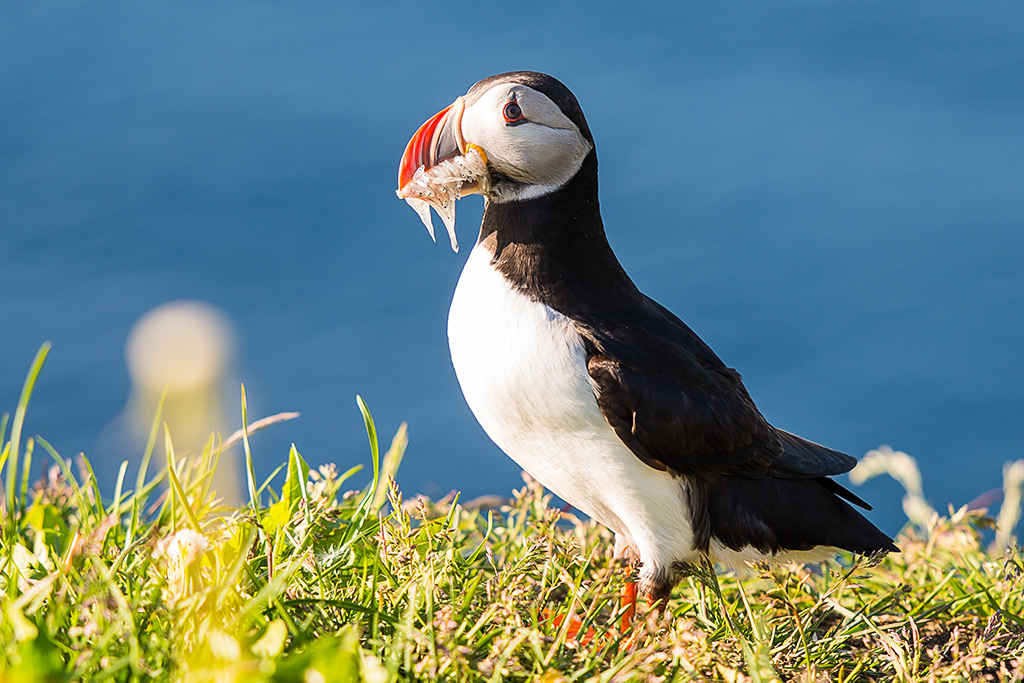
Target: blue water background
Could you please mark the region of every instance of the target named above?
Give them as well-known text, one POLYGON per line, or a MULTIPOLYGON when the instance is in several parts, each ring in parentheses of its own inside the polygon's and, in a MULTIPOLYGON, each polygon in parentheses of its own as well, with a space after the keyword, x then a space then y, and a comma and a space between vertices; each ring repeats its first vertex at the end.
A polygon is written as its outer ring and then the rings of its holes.
MULTIPOLYGON (((484 76, 516 68, 554 73, 578 95, 597 141, 604 217, 611 244, 640 287, 685 319, 744 379, 763 413, 775 424, 858 456, 884 442, 919 458, 927 496, 942 510, 1000 485, 1003 462, 1024 457, 1024 16, 1017 2, 705 3, 413 3, 247 2, 5 2, 0 10, 0 407, 12 411, 31 357, 43 339, 55 343, 28 415, 26 432, 46 436, 63 454, 92 453, 101 431, 122 409, 130 387, 122 353, 126 335, 140 314, 170 299, 193 298, 212 302, 233 317, 240 337, 237 375, 247 386, 253 416, 297 409, 303 416, 253 439, 261 477, 283 460, 292 441, 312 464, 367 462, 365 438, 353 395, 363 394, 385 436, 407 420, 412 442, 398 478, 406 493, 506 493, 520 482, 518 468, 488 441, 462 399, 446 350, 447 305, 478 225, 482 202, 474 197, 459 203, 460 255, 429 241, 415 214, 393 196, 398 158, 416 126, 484 76)), ((859 491, 877 505, 874 519, 893 532, 903 521, 896 484, 876 481, 859 491)), ((117 462, 100 463, 100 478, 110 492, 117 462)))

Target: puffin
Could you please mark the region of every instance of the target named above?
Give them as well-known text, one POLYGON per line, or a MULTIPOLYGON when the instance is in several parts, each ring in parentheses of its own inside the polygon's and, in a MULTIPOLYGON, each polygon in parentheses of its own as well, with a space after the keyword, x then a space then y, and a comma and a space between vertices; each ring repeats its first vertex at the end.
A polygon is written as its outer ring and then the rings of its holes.
POLYGON ((515 462, 557 496, 615 532, 615 556, 631 564, 632 616, 638 590, 652 605, 665 605, 675 585, 687 569, 699 563, 816 562, 835 557, 841 550, 872 557, 898 551, 892 540, 855 509, 871 506, 831 478, 854 467, 856 459, 773 426, 762 416, 741 380, 685 322, 639 290, 614 255, 606 236, 599 207, 598 164, 593 137, 575 95, 555 77, 528 70, 486 77, 421 126, 407 145, 399 167, 399 196, 431 205, 443 216, 455 250, 453 199, 481 193, 485 204, 480 232, 455 288, 448 320, 449 351, 464 397, 485 432, 515 462))

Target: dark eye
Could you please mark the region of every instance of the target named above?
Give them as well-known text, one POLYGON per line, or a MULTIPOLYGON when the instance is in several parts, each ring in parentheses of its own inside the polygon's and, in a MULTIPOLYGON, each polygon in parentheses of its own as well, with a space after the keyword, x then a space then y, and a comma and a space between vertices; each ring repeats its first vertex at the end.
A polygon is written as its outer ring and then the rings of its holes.
POLYGON ((505 121, 509 124, 517 124, 515 123, 526 122, 521 108, 516 101, 510 101, 505 106, 503 110, 503 114, 505 121))

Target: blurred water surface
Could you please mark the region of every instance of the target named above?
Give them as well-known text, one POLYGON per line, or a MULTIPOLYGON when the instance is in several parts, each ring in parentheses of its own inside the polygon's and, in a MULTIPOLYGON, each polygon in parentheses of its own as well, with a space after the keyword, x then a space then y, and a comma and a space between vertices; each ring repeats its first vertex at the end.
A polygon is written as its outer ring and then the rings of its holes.
MULTIPOLYGON (((287 3, 237 0, 211 3, 5 3, 0 10, 0 406, 11 411, 33 353, 44 339, 55 343, 28 416, 26 432, 43 435, 67 456, 83 451, 97 459, 108 492, 119 463, 95 450, 100 433, 122 410, 130 389, 123 351, 128 331, 144 312, 177 298, 208 301, 230 315, 238 331, 237 373, 248 389, 252 416, 297 409, 303 416, 253 438, 261 475, 282 461, 292 440, 311 463, 367 461, 362 425, 352 397, 363 394, 386 437, 405 419, 412 444, 399 476, 406 493, 505 493, 519 483, 517 467, 489 443, 464 404, 447 356, 446 308, 465 257, 429 241, 415 214, 393 196, 399 155, 417 126, 483 76, 524 67, 553 73, 577 93, 598 143, 605 222, 611 243, 641 288, 684 318, 744 379, 765 415, 779 426, 859 456, 883 442, 909 452, 923 464, 925 492, 941 509, 999 485, 1003 461, 1024 457, 1024 16, 1017 3, 645 3, 626 11, 617 3, 410 3, 287 3)), ((898 491, 891 483, 871 482, 862 493, 876 504, 875 520, 893 532, 902 521, 898 491)), ((472 197, 459 205, 460 241, 469 246, 478 225, 482 202, 472 197)))

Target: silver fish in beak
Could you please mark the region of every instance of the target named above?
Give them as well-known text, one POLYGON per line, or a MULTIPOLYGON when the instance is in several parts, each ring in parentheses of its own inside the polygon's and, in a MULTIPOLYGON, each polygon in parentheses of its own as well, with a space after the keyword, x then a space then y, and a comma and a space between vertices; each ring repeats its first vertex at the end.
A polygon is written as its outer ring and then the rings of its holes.
POLYGON ((406 200, 421 218, 431 237, 436 241, 430 209, 434 209, 441 218, 447 230, 454 251, 459 252, 455 229, 455 202, 463 196, 488 191, 490 184, 486 153, 479 147, 465 142, 461 130, 461 121, 465 102, 461 96, 453 104, 434 115, 418 129, 408 144, 400 162, 398 197, 406 200))

